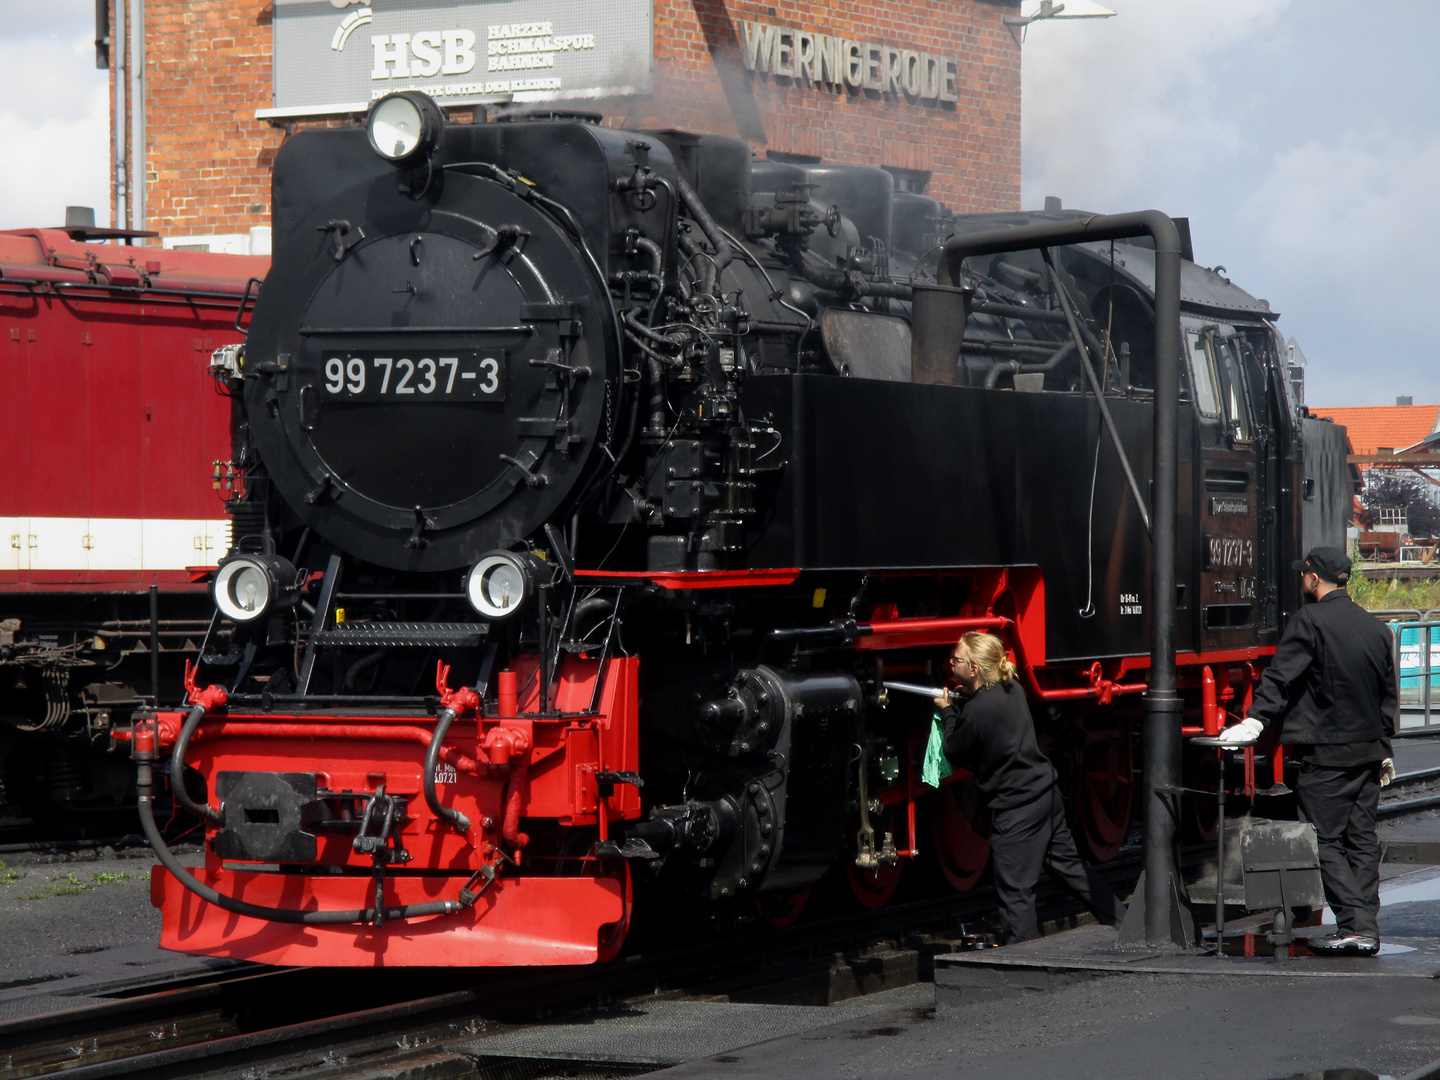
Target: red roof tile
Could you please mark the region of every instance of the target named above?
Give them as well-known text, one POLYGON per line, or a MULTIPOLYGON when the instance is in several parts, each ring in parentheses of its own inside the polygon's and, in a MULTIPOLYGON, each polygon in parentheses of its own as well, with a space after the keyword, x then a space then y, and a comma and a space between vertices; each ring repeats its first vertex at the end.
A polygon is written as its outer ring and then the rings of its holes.
POLYGON ((1332 419, 1336 424, 1346 426, 1352 454, 1372 454, 1383 448, 1398 450, 1413 446, 1435 430, 1440 404, 1405 406, 1337 407, 1310 407, 1310 413, 1332 419))

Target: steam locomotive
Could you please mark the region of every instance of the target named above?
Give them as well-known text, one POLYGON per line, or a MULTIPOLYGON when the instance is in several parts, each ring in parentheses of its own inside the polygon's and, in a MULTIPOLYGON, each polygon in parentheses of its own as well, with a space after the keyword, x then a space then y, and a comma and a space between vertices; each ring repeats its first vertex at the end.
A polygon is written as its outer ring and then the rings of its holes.
POLYGON ((1343 430, 1304 416, 1268 305, 1187 259, 1181 276, 1183 358, 1155 355, 1154 245, 1127 240, 980 256, 942 267, 945 237, 1084 214, 954 215, 875 168, 755 158, 742 140, 674 131, 622 131, 573 114, 449 126, 432 100, 408 91, 375 102, 365 128, 303 132, 286 142, 274 166, 274 260, 243 345, 219 349, 211 362, 234 398, 233 548, 213 576, 215 611, 181 709, 140 712, 130 733, 144 825, 166 868, 151 879, 166 948, 291 965, 499 965, 604 962, 622 948, 637 891, 746 917, 792 920, 818 880, 841 880, 863 906, 886 904, 910 863, 927 862, 947 889, 973 889, 988 857, 984 813, 963 770, 932 793, 918 779, 932 705, 893 686, 943 682, 945 652, 966 629, 997 632, 1011 650, 1093 857, 1114 857, 1135 816, 1137 719, 1148 659, 1152 408, 1160 364, 1181 362, 1175 642, 1186 732, 1212 731, 1243 706, 1298 595, 1285 567, 1306 545, 1339 540, 1347 501, 1343 430), (206 821, 205 866, 181 867, 156 830, 152 803, 166 760, 174 798, 206 821))

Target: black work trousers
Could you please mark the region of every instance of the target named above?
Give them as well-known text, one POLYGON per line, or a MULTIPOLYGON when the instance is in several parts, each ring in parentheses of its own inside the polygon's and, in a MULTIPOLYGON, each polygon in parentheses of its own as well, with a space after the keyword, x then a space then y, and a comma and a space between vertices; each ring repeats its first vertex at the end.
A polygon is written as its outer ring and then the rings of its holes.
POLYGON ((1125 909, 1099 874, 1080 857, 1064 815, 1058 788, 1053 786, 1049 792, 1027 804, 993 812, 991 843, 994 875, 1005 945, 1038 937, 1035 888, 1043 867, 1061 884, 1079 897, 1100 921, 1108 926, 1120 923, 1125 909))
POLYGON ((1378 937, 1380 844, 1377 829, 1377 813, 1380 790, 1379 763, 1350 767, 1320 766, 1305 761, 1299 772, 1296 795, 1301 817, 1316 826, 1324 891, 1340 931, 1378 937))

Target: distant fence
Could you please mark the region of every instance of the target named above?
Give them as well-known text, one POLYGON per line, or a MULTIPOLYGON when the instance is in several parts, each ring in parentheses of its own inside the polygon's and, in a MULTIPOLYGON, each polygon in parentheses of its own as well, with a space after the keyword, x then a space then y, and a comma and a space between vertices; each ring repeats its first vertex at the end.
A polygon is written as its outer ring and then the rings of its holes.
POLYGON ((1440 699, 1436 698, 1433 679, 1440 670, 1440 618, 1440 608, 1427 611, 1375 611, 1371 613, 1387 622, 1394 634, 1395 662, 1400 682, 1400 706, 1402 710, 1398 725, 1398 732, 1417 732, 1425 730, 1440 730, 1440 699))

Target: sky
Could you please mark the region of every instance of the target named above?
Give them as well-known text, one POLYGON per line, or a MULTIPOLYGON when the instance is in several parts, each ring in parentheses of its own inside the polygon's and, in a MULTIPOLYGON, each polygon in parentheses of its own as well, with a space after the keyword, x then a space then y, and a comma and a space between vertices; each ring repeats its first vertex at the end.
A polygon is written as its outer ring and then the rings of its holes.
MULTIPOLYGON (((1433 251, 1440 224, 1440 0, 1393 0, 1372 6, 1348 0, 1104 0, 1118 15, 1105 20, 1054 20, 1029 27, 1023 48, 1023 207, 1036 208, 1051 194, 1068 206, 1110 213, 1151 207, 1190 218, 1197 262, 1226 267, 1225 275, 1281 312, 1279 326, 1308 357, 1307 400, 1312 405, 1392 405, 1397 395, 1411 395, 1417 403, 1440 403, 1440 263, 1433 251)), ((108 214, 109 127, 105 73, 94 69, 93 0, 0 0, 0 228, 59 224, 67 204, 95 206, 102 223, 108 214)))
POLYGON ((1394 0, 1375 5, 1332 0, 1101 0, 1118 15, 1104 20, 1056 20, 1031 26, 1023 46, 1022 206, 1036 208, 1051 194, 1070 207, 1109 212, 1154 208, 1189 218, 1197 262, 1225 266, 1227 277, 1280 312, 1279 328, 1298 342, 1308 360, 1306 399, 1310 405, 1391 405, 1402 394, 1418 403, 1440 403, 1440 266, 1434 249, 1440 222, 1440 1, 1394 0))

